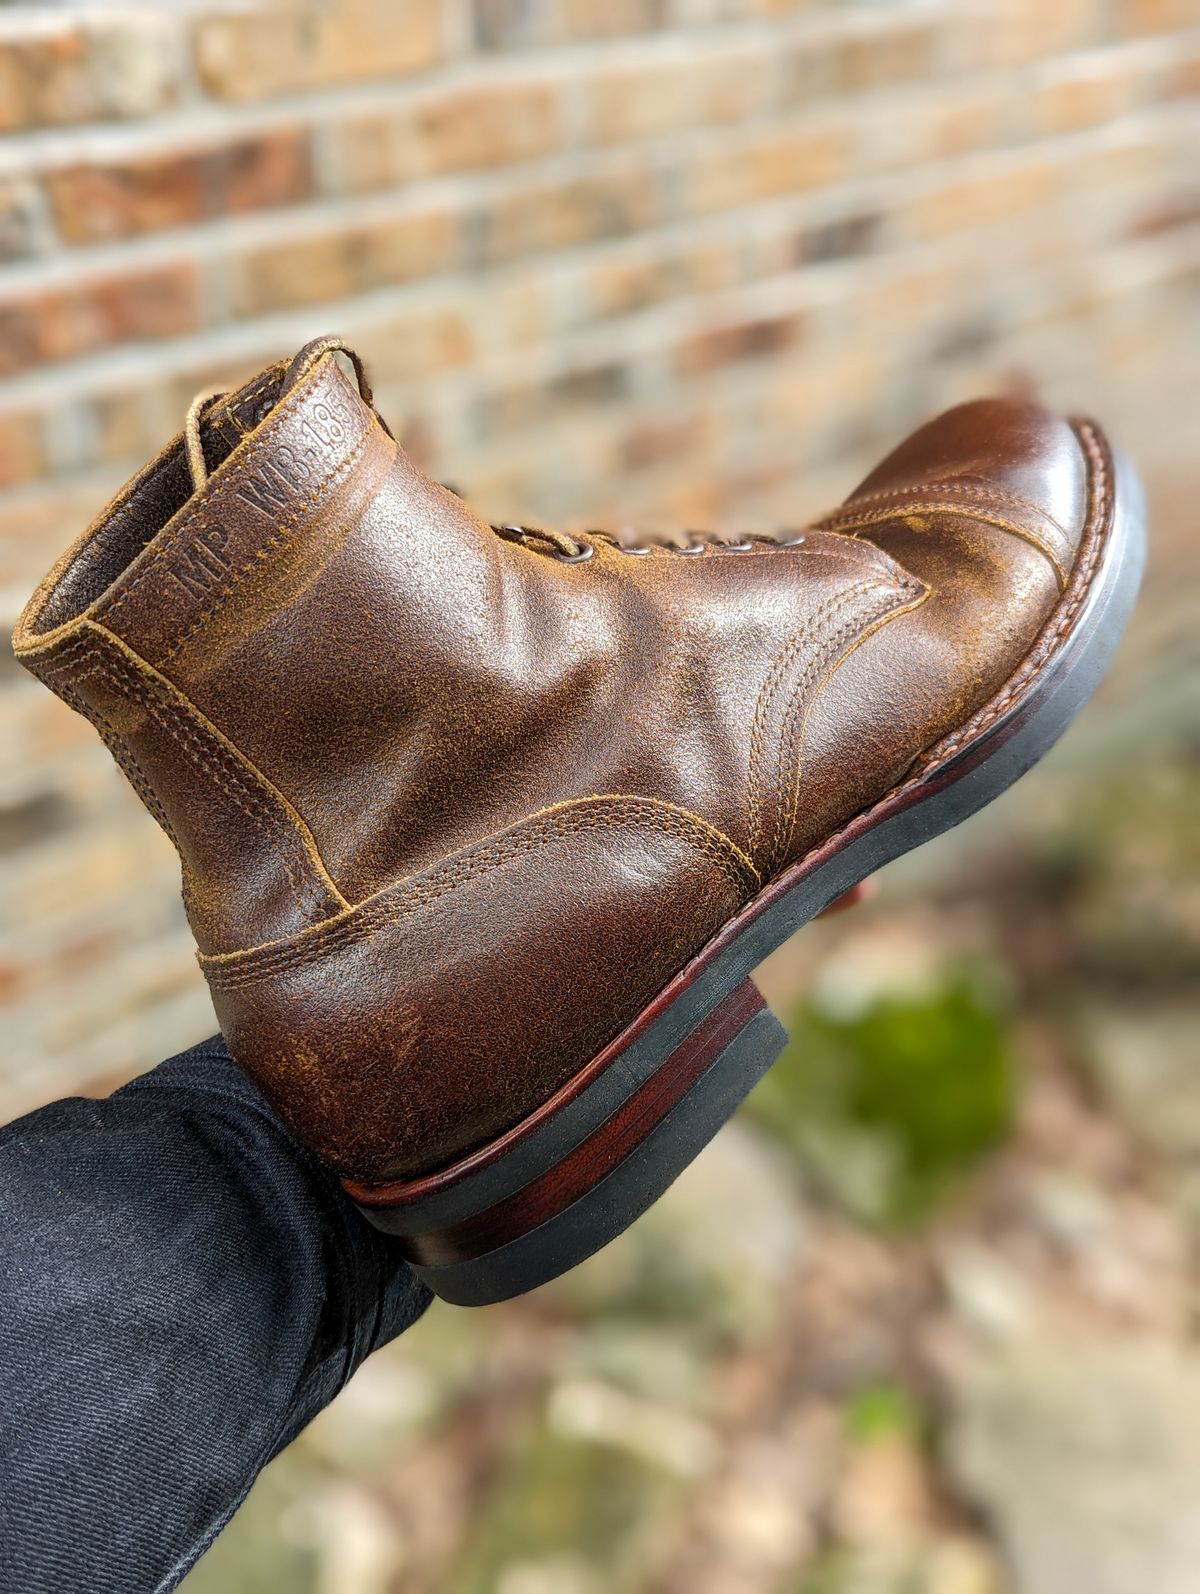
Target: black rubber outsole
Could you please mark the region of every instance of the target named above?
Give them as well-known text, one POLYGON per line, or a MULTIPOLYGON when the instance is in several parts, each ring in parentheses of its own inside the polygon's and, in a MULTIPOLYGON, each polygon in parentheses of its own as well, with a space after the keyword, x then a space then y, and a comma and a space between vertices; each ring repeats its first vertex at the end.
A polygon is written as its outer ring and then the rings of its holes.
MULTIPOLYGON (((1065 637, 1010 708, 922 779, 908 783, 905 803, 862 827, 810 870, 797 865, 797 882, 770 901, 714 956, 703 951, 677 980, 678 993, 589 1085, 495 1159, 422 1198, 417 1211, 362 1206, 373 1224, 405 1237, 459 1224, 516 1196, 596 1132, 742 984, 767 955, 840 895, 892 860, 957 825, 999 796, 1050 749, 1082 708, 1108 667, 1134 604, 1144 560, 1145 520, 1141 488, 1130 466, 1117 460, 1114 520, 1086 595, 1065 637)), ((440 1297, 457 1304, 479 1305, 511 1298, 560 1275, 605 1245, 650 1206, 709 1142, 787 1043, 785 1029, 763 1008, 748 1018, 643 1140, 569 1204, 527 1231, 481 1255, 433 1266, 413 1261, 415 1271, 440 1297)))

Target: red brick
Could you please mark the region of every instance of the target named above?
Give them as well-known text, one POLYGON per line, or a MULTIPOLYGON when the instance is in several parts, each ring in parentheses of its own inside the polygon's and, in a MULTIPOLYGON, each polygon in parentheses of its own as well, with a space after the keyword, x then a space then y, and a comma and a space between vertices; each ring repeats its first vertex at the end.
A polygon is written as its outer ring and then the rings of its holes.
POLYGON ((654 468, 677 461, 701 456, 711 441, 713 429, 710 416, 693 414, 642 420, 631 426, 619 444, 619 458, 622 469, 639 470, 654 468))
POLYGON ((839 87, 850 92, 892 86, 928 76, 934 63, 935 47, 941 35, 943 24, 888 19, 883 26, 876 25, 854 30, 841 42, 836 52, 839 87))
POLYGON ((672 247, 651 257, 605 259, 596 263, 586 274, 589 314, 602 319, 634 313, 669 299, 713 291, 738 281, 736 241, 715 240, 672 247))
POLYGON ((49 30, 42 36, 10 38, 0 43, 0 132, 49 124, 81 122, 97 115, 98 106, 89 74, 86 38, 80 29, 71 28, 49 30))
POLYGON ((805 127, 766 132, 730 148, 703 152, 691 162, 681 181, 682 202, 687 210, 698 213, 720 211, 755 201, 827 186, 848 174, 853 148, 850 130, 841 120, 828 120, 805 127))
POLYGON ((490 263, 641 231, 657 219, 660 198, 653 177, 641 170, 629 169, 619 173, 543 185, 506 195, 483 211, 479 225, 479 252, 483 261, 490 263))
POLYGON ((151 156, 135 161, 105 165, 83 164, 61 168, 47 173, 44 182, 54 218, 62 239, 75 244, 89 243, 198 222, 204 213, 201 158, 193 152, 151 156))
POLYGON ((11 376, 43 364, 79 357, 123 341, 169 337, 195 330, 200 321, 199 286, 195 265, 179 261, 67 287, 58 287, 0 302, 0 376, 11 376))
POLYGON ((429 98, 394 112, 378 112, 351 119, 334 133, 339 188, 363 191, 454 172, 487 169, 548 154, 561 146, 563 134, 561 98, 557 87, 540 81, 474 87, 429 98))
POLYGON ((238 139, 207 154, 202 165, 207 215, 247 213, 300 202, 312 196, 313 180, 310 144, 307 130, 292 126, 238 139))
POLYGON ((39 412, 0 413, 0 489, 32 481, 45 474, 47 466, 44 429, 45 417, 39 412))
POLYGON ((692 127, 725 124, 743 119, 761 97, 763 79, 772 63, 765 52, 729 51, 714 59, 680 60, 621 67, 599 73, 587 89, 587 124, 589 136, 596 142, 609 143, 645 138, 692 127))
POLYGON ((0 181, 0 264, 26 258, 34 252, 33 212, 34 192, 32 184, 22 180, 0 181))
POLYGON ((777 355, 791 347, 798 341, 803 329, 803 319, 794 312, 780 315, 757 317, 744 321, 708 329, 695 335, 682 344, 677 352, 677 366, 681 374, 688 375, 704 372, 725 364, 777 355))
POLYGON ((338 300, 355 294, 436 274, 455 264, 461 228, 457 215, 442 210, 367 222, 317 235, 286 238, 251 251, 235 264, 233 300, 237 314, 250 315, 338 300))
MULTIPOLYGON (((88 462, 113 461, 138 462, 151 456, 162 444, 171 429, 164 424, 148 424, 148 418, 152 411, 145 388, 98 394, 91 402, 92 433, 88 451, 88 462)), ((160 421, 164 419, 164 412, 159 410, 160 421)))
POLYGON ((1110 58, 1037 85, 1028 96, 1024 107, 1035 133, 1051 135, 1075 132, 1110 121, 1123 110, 1130 83, 1126 73, 1117 62, 1110 58))
POLYGON ((363 346, 372 350, 370 371, 380 381, 404 381, 467 365, 476 353, 473 336, 461 311, 457 307, 418 311, 372 329, 370 340, 364 339, 363 346))
POLYGON ((80 164, 51 170, 43 180, 60 234, 72 244, 92 243, 196 223, 204 219, 297 202, 309 196, 313 187, 307 136, 299 129, 286 129, 215 145, 162 152, 117 162, 80 164))
POLYGON ((0 132, 47 126, 75 124, 95 119, 143 115, 170 105, 179 93, 174 58, 170 43, 169 19, 147 14, 107 18, 93 15, 82 28, 69 19, 45 17, 40 32, 0 40, 0 132))
POLYGON ((1194 43, 1173 52, 1166 68, 1165 95, 1170 98, 1200 99, 1200 49, 1194 43))
POLYGON ((913 199, 904 212, 906 222, 917 238, 936 238, 986 227, 1004 220, 1015 226, 1028 223, 1029 215, 1039 213, 1055 193, 1056 168, 1052 162, 1040 159, 1025 161, 1013 168, 983 171, 943 185, 913 199))
POLYGON ((404 76, 438 63, 444 52, 441 0, 406 0, 401 9, 394 0, 341 0, 337 7, 283 9, 265 5, 248 12, 205 16, 196 23, 192 36, 197 73, 204 88, 218 100, 250 101, 296 91, 404 76))
POLYGON ((198 272, 193 262, 182 262, 141 270, 102 281, 91 290, 91 297, 101 315, 106 343, 174 337, 195 330, 200 323, 200 288, 198 272))
POLYGON ((649 32, 662 27, 669 18, 669 0, 475 0, 476 40, 483 50, 505 50, 582 39, 649 32))
POLYGON ((1184 29, 1194 25, 1197 19, 1193 0, 1115 0, 1116 29, 1126 35, 1134 35, 1168 32, 1175 29, 1184 29))
POLYGON ((354 264, 347 238, 340 232, 300 239, 289 239, 254 249, 233 266, 232 308, 238 315, 250 315, 317 304, 348 297, 354 285, 354 264))

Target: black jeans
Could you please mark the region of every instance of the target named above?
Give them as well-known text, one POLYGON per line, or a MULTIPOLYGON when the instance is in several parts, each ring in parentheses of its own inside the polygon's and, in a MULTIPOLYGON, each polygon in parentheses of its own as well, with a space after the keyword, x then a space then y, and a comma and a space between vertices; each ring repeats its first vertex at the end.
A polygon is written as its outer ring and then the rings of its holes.
POLYGON ((104 1100, 63 1100, 0 1129, 0 1589, 3 1594, 130 1594, 174 1588, 238 1506, 259 1471, 338 1391, 365 1357, 415 1320, 430 1300, 388 1241, 366 1223, 331 1176, 297 1145, 215 1039, 178 1056, 104 1100))

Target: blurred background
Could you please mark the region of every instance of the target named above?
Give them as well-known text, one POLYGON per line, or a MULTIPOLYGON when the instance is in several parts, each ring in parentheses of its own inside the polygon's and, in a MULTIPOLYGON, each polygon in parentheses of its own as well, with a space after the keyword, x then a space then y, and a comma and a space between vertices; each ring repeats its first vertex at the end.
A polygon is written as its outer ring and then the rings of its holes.
MULTIPOLYGON (((67 541, 175 430, 196 388, 242 377, 319 332, 346 334, 366 353, 382 408, 418 460, 497 520, 788 525, 832 507, 900 436, 941 406, 998 389, 1098 413, 1145 474, 1152 508, 1152 560, 1139 613, 1110 680, 1061 748, 995 809, 887 872, 872 903, 809 928, 761 970, 761 984, 795 1037, 785 1060, 665 1200, 608 1251, 532 1298, 473 1314, 437 1306, 405 1340, 372 1358, 339 1400, 264 1476, 232 1527, 187 1581, 188 1594, 1196 1594, 1200 1572, 1200 1057, 1195 608, 1200 480, 1200 0, 346 0, 273 7, 181 0, 157 5, 0 4, 0 583, 7 624, 67 541)), ((101 1093, 215 1027, 178 905, 175 859, 90 729, 8 661, 3 682, 0 1119, 67 1092, 101 1093)))

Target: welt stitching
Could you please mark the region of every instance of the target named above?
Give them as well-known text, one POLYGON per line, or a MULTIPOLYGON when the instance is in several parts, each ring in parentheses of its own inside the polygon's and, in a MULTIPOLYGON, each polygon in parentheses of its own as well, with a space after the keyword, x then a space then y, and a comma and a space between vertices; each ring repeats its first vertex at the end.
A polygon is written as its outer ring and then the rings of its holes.
POLYGON ((785 855, 794 835, 800 804, 800 775, 802 746, 807 724, 808 710, 801 714, 795 712, 802 694, 819 684, 819 677, 832 660, 834 674, 848 653, 834 659, 843 644, 857 629, 860 641, 884 618, 906 612, 913 606, 912 600, 920 585, 915 583, 899 594, 881 594, 879 601, 862 614, 850 617, 809 666, 806 680, 799 681, 789 701, 783 720, 784 741, 780 757, 780 783, 775 826, 768 863, 774 865, 785 855))
POLYGON ((785 672, 804 645, 814 637, 822 620, 875 585, 874 581, 866 579, 832 595, 820 606, 777 658, 758 696, 752 728, 748 768, 748 793, 750 813, 750 845, 752 853, 756 848, 761 834, 760 773, 766 729, 766 717, 770 702, 785 672))
POLYGON ((330 483, 350 469, 364 450, 378 423, 374 420, 348 455, 322 478, 305 498, 300 501, 262 546, 238 569, 231 574, 225 586, 210 605, 198 615, 192 624, 161 656, 159 662, 164 663, 175 657, 218 610, 229 600, 237 586, 257 564, 269 558, 271 551, 283 545, 309 509, 316 504, 330 483))
POLYGON ((556 840, 593 831, 617 828, 630 815, 649 821, 657 828, 691 844, 724 872, 740 898, 748 886, 757 884, 730 849, 732 842, 697 819, 646 800, 628 799, 594 808, 544 816, 535 827, 501 839, 432 873, 429 879, 376 903, 298 945, 286 945, 260 955, 249 954, 235 965, 204 965, 210 982, 224 990, 251 983, 290 967, 311 962, 330 952, 371 937, 377 929, 393 924, 502 864, 516 860, 556 840))

